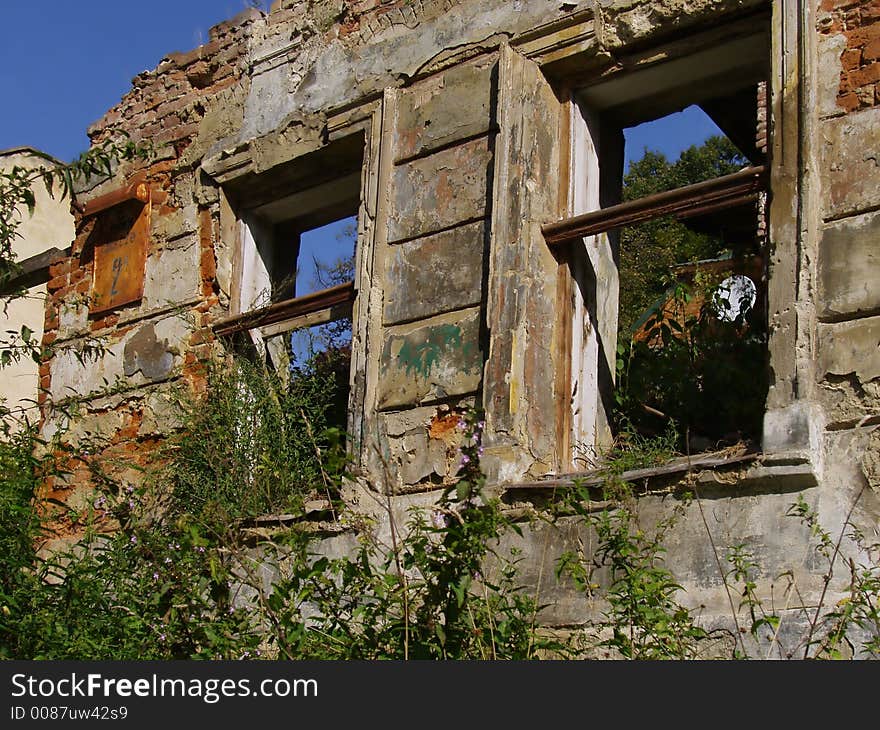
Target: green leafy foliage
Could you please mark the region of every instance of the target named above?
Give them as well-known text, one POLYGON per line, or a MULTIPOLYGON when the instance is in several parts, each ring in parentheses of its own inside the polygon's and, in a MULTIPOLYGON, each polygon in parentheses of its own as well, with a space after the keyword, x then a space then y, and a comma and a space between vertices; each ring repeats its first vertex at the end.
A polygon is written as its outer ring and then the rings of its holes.
MULTIPOLYGON (((615 399, 617 431, 652 435, 662 432, 672 423, 681 433, 678 446, 681 451, 704 450, 758 437, 760 431, 766 387, 766 326, 758 307, 719 318, 719 286, 730 271, 695 263, 695 273, 684 280, 677 272, 679 264, 729 257, 731 270, 754 242, 725 239, 724 231, 701 232, 671 218, 658 218, 620 231, 620 296, 615 399)), ((623 196, 626 201, 735 172, 748 162, 725 137, 710 137, 704 144, 686 149, 673 164, 651 150, 631 165, 624 181, 623 196)))
POLYGON ((650 530, 642 527, 635 502, 628 485, 611 474, 604 491, 614 504, 597 512, 590 509, 592 496, 590 490, 582 486, 573 490, 566 501, 568 510, 581 517, 596 536, 596 545, 591 553, 566 551, 557 563, 557 575, 570 577, 577 588, 589 598, 603 597, 608 607, 597 627, 601 635, 608 635, 599 645, 612 649, 625 659, 688 659, 698 656, 701 642, 708 637, 706 630, 699 626, 690 611, 677 600, 681 587, 662 560, 666 551, 664 543, 683 511, 684 505, 677 506, 671 516, 658 522, 650 530))
POLYGON ((503 518, 498 503, 482 499, 483 475, 479 467, 481 420, 472 412, 460 424, 467 432, 458 484, 444 493, 427 515, 416 509, 405 528, 399 532, 392 522, 390 543, 378 540, 365 525, 359 547, 353 556, 334 559, 309 555, 301 540, 292 551, 297 568, 276 584, 267 604, 272 624, 281 628, 273 634, 279 653, 284 656, 343 659, 527 659, 552 648, 553 643, 534 634, 534 622, 538 606, 516 581, 515 556, 501 556, 492 547, 504 530, 516 527, 503 518), (494 577, 482 575, 489 557, 494 558, 494 577))
POLYGON ((704 450, 760 437, 766 388, 766 332, 761 313, 751 309, 729 321, 718 318, 713 295, 717 288, 717 277, 701 278, 698 274, 694 288, 678 284, 670 300, 673 305, 655 313, 645 324, 643 338, 619 344, 617 363, 616 416, 618 429, 652 434, 666 429, 671 422, 681 434, 678 446, 680 450, 704 450), (690 305, 696 295, 701 303, 696 315, 690 305))
POLYGON ((109 535, 89 529, 85 539, 64 550, 50 553, 35 549, 51 534, 45 531, 34 497, 47 473, 59 474, 50 450, 29 430, 20 430, 0 444, 0 563, 0 657, 25 659, 118 659, 237 658, 244 647, 255 646, 257 639, 240 611, 230 610, 228 553, 193 527, 184 523, 152 524, 143 519, 143 494, 118 483, 86 510, 91 525, 101 516, 116 517, 120 528, 109 535), (37 458, 38 450, 47 454, 37 458))
POLYGON ((337 349, 314 355, 305 365, 295 369, 286 380, 261 365, 241 359, 213 366, 209 374, 208 397, 187 400, 185 429, 170 442, 167 455, 172 467, 164 471, 170 483, 173 513, 209 516, 221 523, 240 517, 301 510, 304 500, 325 492, 325 463, 334 462, 334 479, 345 464, 338 456, 344 442, 338 423, 344 422, 347 389, 347 353, 337 349), (338 376, 344 370, 345 381, 338 376))
MULTIPOLYGON (((723 237, 695 231, 671 217, 662 217, 622 229, 620 239, 618 330, 620 340, 627 341, 638 320, 657 298, 663 296, 669 285, 669 273, 676 264, 716 257, 731 245, 723 237)), ((693 146, 682 152, 678 160, 670 163, 662 153, 647 150, 641 159, 631 163, 623 181, 622 200, 628 201, 735 172, 748 162, 726 137, 712 136, 700 145, 693 146)))

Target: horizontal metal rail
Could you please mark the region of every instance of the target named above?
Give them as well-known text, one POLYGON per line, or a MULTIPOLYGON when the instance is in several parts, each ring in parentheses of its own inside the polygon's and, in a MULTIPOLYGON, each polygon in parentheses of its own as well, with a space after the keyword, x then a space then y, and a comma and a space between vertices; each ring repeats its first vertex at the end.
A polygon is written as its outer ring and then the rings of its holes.
POLYGON ((548 245, 555 247, 566 245, 583 238, 666 215, 674 215, 680 219, 741 205, 755 200, 766 187, 767 167, 754 165, 737 172, 710 180, 655 194, 542 226, 542 232, 548 245))
POLYGON ((353 281, 299 297, 278 302, 271 305, 222 319, 211 327, 217 336, 225 336, 248 330, 273 324, 344 304, 354 302, 356 294, 353 281))

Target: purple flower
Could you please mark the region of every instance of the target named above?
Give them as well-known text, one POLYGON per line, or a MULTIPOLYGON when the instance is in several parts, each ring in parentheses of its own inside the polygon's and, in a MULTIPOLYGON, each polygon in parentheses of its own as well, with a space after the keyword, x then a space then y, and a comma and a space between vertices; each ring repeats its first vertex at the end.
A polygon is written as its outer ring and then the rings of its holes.
POLYGON ((448 516, 442 512, 436 510, 431 513, 431 521, 434 528, 439 529, 443 529, 448 527, 448 516))
POLYGON ((469 463, 470 461, 470 457, 466 454, 462 454, 461 459, 461 465, 463 466, 469 463))
POLYGON ((159 578, 159 576, 158 572, 154 572, 152 576, 154 581, 158 580, 159 578))
POLYGON ((130 539, 130 543, 132 544, 136 544, 137 542, 137 537, 134 535, 132 535, 130 539))

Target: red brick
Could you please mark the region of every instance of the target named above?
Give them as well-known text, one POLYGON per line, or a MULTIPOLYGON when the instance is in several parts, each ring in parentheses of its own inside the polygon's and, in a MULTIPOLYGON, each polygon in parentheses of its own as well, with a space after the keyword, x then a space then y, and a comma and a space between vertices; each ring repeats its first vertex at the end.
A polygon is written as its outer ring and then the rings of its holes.
POLYGON ((72 270, 69 277, 71 284, 75 284, 81 280, 86 276, 86 270, 82 268, 72 270))
POLYGON ((50 277, 56 277, 65 275, 69 273, 71 268, 71 264, 69 259, 66 259, 57 263, 53 264, 49 267, 49 273, 50 277))
POLYGON ((220 50, 222 45, 218 40, 213 40, 186 53, 173 53, 168 56, 169 60, 180 68, 182 68, 203 58, 210 57, 220 50))
POLYGON ((842 66, 845 71, 852 71, 859 68, 861 64, 862 53, 861 49, 853 48, 844 51, 841 56, 841 62, 842 66))
POLYGON ((849 74, 849 80, 853 88, 860 88, 880 81, 880 63, 875 62, 849 74))
POLYGON ((860 105, 860 101, 858 95, 853 92, 848 92, 838 97, 837 101, 837 105, 843 108, 848 112, 854 111, 858 109, 860 105))
POLYGON ((64 287, 67 283, 67 276, 56 276, 49 280, 47 284, 47 288, 50 292, 55 291, 64 287))
POLYGON ((185 137, 191 137, 198 133, 199 127, 199 123, 195 122, 164 130, 155 136, 155 142, 158 144, 179 140, 185 137))
POLYGON ((862 51, 862 56, 865 61, 875 61, 880 59, 880 38, 873 40, 866 45, 862 51))
POLYGON ((116 325, 119 319, 119 315, 115 314, 112 314, 92 322, 90 328, 93 332, 101 329, 110 328, 116 325))
POLYGON ((194 332, 189 341, 190 345, 194 347, 197 346, 214 341, 214 336, 211 330, 206 328, 194 332))
POLYGON ((203 248, 201 252, 201 262, 200 260, 202 280, 206 281, 213 281, 216 277, 216 263, 214 253, 212 248, 203 248))
POLYGON ((848 45, 851 47, 857 47, 865 45, 876 38, 880 38, 880 23, 872 23, 868 25, 863 25, 859 28, 851 31, 847 33, 848 45))

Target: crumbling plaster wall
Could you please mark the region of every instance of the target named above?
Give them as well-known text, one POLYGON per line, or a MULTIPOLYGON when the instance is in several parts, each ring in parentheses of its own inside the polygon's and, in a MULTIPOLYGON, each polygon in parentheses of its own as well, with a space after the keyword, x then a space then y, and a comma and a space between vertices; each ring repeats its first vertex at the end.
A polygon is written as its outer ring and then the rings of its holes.
MULTIPOLYGON (((703 605, 707 623, 720 622, 728 607, 703 515, 717 547, 746 541, 763 560, 759 588, 768 596, 779 573, 792 568, 806 593, 819 584, 821 572, 806 531, 784 513, 799 492, 816 507, 831 532, 840 529, 857 492, 868 489, 853 517, 871 535, 876 534, 878 438, 878 289, 873 250, 877 229, 877 4, 869 1, 733 0, 460 0, 276 2, 267 17, 253 10, 213 29, 208 45, 172 56, 135 79, 133 91, 90 130, 96 142, 125 129, 135 140, 154 139, 159 153, 144 172, 156 191, 144 298, 139 304, 100 318, 90 317, 80 298, 89 291, 90 263, 82 255, 89 222, 80 218, 73 257, 54 271, 45 341, 103 335, 111 349, 85 373, 72 359, 46 363, 53 397, 91 392, 73 434, 106 433, 114 455, 148 461, 148 447, 174 426, 175 384, 203 387, 200 364, 222 351, 209 326, 228 313, 234 276, 236 192, 271 183, 272 175, 352 132, 364 134, 365 156, 356 287, 352 416, 357 458, 371 489, 392 489, 399 520, 410 505, 429 505, 437 488, 455 478, 459 410, 474 403, 487 407, 486 464, 492 481, 502 483, 545 476, 566 462, 555 405, 569 396, 553 362, 563 338, 556 314, 565 301, 556 262, 541 238, 539 226, 564 215, 565 99, 547 77, 586 80, 657 62, 703 27, 724 30, 770 7, 772 162, 770 308, 772 384, 765 427, 765 463, 699 476, 705 511, 688 507, 667 556, 693 605, 703 605)), ((519 544, 525 551, 522 576, 542 589, 550 623, 578 623, 590 608, 563 583, 548 588, 555 556, 589 538, 581 528, 527 525, 519 544)), ((669 511, 672 495, 644 497, 640 510, 650 523, 669 511)), ((122 165, 114 180, 80 194, 83 202, 118 185, 135 170, 122 165)), ((367 511, 376 503, 354 488, 351 499, 367 511)), ((376 511, 380 533, 389 529, 387 514, 376 511)), ((54 426, 46 401, 46 429, 54 426)))
POLYGON ((880 62, 880 6, 869 0, 822 0, 816 9, 815 79, 813 154, 816 163, 819 204, 815 206, 817 324, 815 332, 816 344, 815 395, 824 412, 826 462, 823 500, 848 508, 859 494, 863 495, 854 512, 854 521, 876 542, 880 497, 880 477, 877 472, 878 440, 880 370, 876 369, 880 350, 880 269, 876 252, 880 222, 877 212, 880 205, 880 62))

